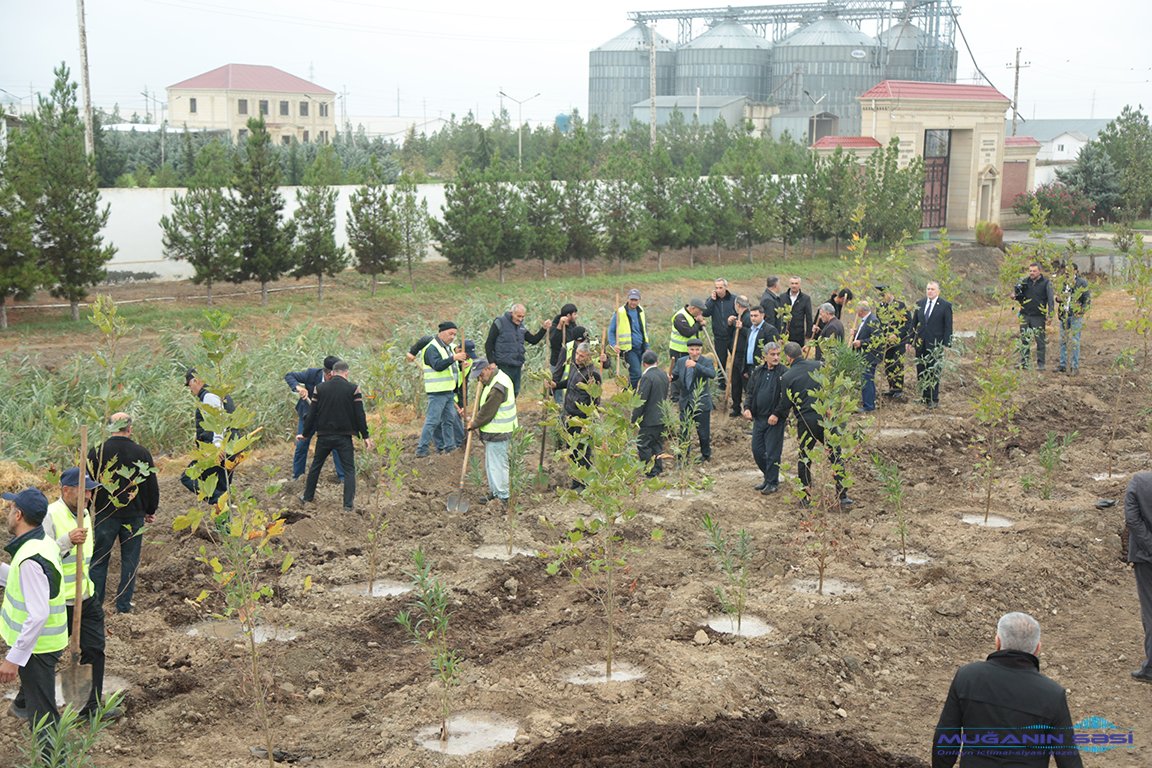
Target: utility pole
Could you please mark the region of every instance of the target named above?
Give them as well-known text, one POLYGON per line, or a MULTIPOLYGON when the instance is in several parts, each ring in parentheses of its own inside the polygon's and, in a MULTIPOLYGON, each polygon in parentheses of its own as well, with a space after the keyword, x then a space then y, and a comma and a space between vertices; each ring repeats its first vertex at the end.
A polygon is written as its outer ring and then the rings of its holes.
POLYGON ((503 104, 502 99, 506 97, 518 104, 518 171, 522 171, 522 162, 523 158, 522 145, 522 130, 523 126, 522 113, 522 105, 541 95, 539 92, 530 97, 521 100, 511 96, 501 89, 498 94, 501 98, 501 114, 503 114, 503 104))
POLYGON ((87 46, 84 4, 84 0, 77 0, 77 8, 80 52, 82 93, 85 136, 85 150, 88 157, 94 157, 94 133, 87 46))
POLYGON ((1011 135, 1015 136, 1017 131, 1019 86, 1020 78, 1020 69, 1030 67, 1030 62, 1021 62, 1021 54, 1022 48, 1018 47, 1015 53, 1015 63, 1010 62, 1006 64, 1006 68, 1015 68, 1013 100, 1012 98, 1012 128, 1011 135))
POLYGON ((651 26, 645 25, 648 34, 649 50, 649 67, 650 103, 650 152, 654 152, 656 148, 656 129, 657 125, 656 108, 656 85, 657 81, 656 74, 656 37, 654 28, 655 22, 651 26))

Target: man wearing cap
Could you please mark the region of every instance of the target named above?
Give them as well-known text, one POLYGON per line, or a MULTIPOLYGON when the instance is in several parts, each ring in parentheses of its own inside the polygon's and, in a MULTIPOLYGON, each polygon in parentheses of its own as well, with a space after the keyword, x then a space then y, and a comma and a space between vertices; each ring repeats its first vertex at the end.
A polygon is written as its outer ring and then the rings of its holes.
MULTIPOLYGON (((565 429, 575 444, 572 448, 572 459, 576 464, 586 467, 591 466, 592 447, 585 436, 576 437, 584 431, 580 422, 573 422, 572 418, 581 419, 587 415, 586 409, 599 405, 600 397, 588 391, 588 387, 594 384, 598 386, 602 384, 602 376, 598 369, 607 366, 607 357, 601 352, 598 367, 594 362, 591 348, 587 340, 582 340, 575 346, 571 365, 565 365, 569 372, 557 382, 557 386, 564 389, 563 412, 565 429)), ((571 487, 578 490, 584 486, 574 479, 571 487)))
POLYGON ((159 485, 155 465, 150 452, 132 439, 133 420, 129 414, 121 412, 110 416, 109 427, 113 433, 103 445, 89 451, 88 461, 102 481, 96 491, 94 509, 95 525, 92 557, 89 567, 89 574, 95 587, 95 594, 100 604, 104 604, 107 571, 114 546, 119 540, 121 560, 119 586, 114 596, 117 613, 130 613, 142 547, 142 531, 144 524, 152 522, 159 504, 159 485))
POLYGON ((621 355, 628 366, 629 386, 635 389, 642 373, 642 360, 644 353, 649 347, 649 338, 647 333, 645 312, 640 304, 641 292, 634 287, 628 291, 625 304, 617 308, 610 321, 607 333, 607 343, 621 355))
MULTIPOLYGON (((11 556, 11 565, 0 564, 0 583, 5 586, 0 612, 0 637, 9 649, 0 666, 0 684, 8 684, 19 678, 24 697, 24 708, 31 725, 47 717, 53 724, 60 718, 55 703, 55 668, 68 640, 62 568, 57 545, 44 534, 42 523, 47 514, 48 503, 43 493, 33 487, 17 493, 4 493, 6 521, 13 538, 4 549, 11 556)), ((15 702, 10 710, 17 715, 15 702)))
MULTIPOLYGON (((81 664, 91 665, 92 687, 88 701, 79 713, 83 716, 93 716, 98 709, 102 697, 105 665, 105 619, 102 603, 95 595, 95 586, 89 577, 88 566, 93 562, 94 538, 92 532, 92 517, 88 508, 98 484, 85 473, 83 480, 84 488, 80 489, 81 473, 77 466, 64 471, 60 479, 60 497, 49 506, 42 526, 46 537, 57 544, 62 568, 62 590, 66 606, 67 625, 70 631, 77 592, 78 552, 82 547, 84 565, 79 645, 81 664), (81 509, 83 521, 79 521, 81 509)), ((111 713, 111 717, 119 717, 123 711, 117 710, 111 713)))
POLYGON ((522 304, 515 304, 512 309, 492 321, 485 343, 485 353, 488 360, 497 364, 513 383, 514 396, 518 396, 523 365, 525 361, 525 344, 538 345, 552 325, 551 320, 546 320, 536 333, 527 334, 524 324, 527 308, 522 304))
POLYGON ((485 447, 485 467, 489 489, 488 499, 498 499, 506 503, 510 495, 508 443, 518 424, 514 387, 511 378, 494 363, 480 359, 473 368, 478 374, 482 389, 478 412, 466 427, 470 430, 478 430, 485 447))
POLYGON ((672 330, 669 337, 670 357, 673 364, 688 354, 688 342, 692 339, 698 339, 704 328, 704 324, 702 319, 706 303, 699 299, 692 299, 689 303, 679 310, 672 319, 672 330))
POLYGON ((453 422, 458 419, 458 406, 454 396, 460 383, 460 365, 468 357, 465 351, 453 346, 458 333, 457 327, 453 321, 444 321, 439 325, 437 334, 425 346, 418 356, 422 369, 424 387, 428 402, 426 418, 417 444, 416 453, 417 458, 429 456, 429 445, 435 442, 437 452, 446 453, 458 448, 457 435, 453 422))
MULTIPOLYGON (((337 356, 329 355, 323 359, 322 368, 308 368, 303 371, 286 373, 284 378, 289 388, 297 397, 295 406, 298 417, 298 423, 295 434, 303 433, 303 426, 310 404, 314 398, 316 389, 320 384, 330 379, 333 365, 340 360, 337 356)), ((307 460, 311 439, 304 441, 296 441, 292 466, 292 479, 296 480, 303 476, 307 468, 307 460)), ((333 464, 337 475, 342 482, 344 476, 344 469, 338 454, 333 453, 333 464)))
POLYGON ((329 453, 338 452, 342 454, 342 464, 351 470, 345 473, 343 492, 343 508, 345 512, 353 512, 356 486, 353 436, 362 437, 366 450, 372 450, 373 443, 369 436, 362 394, 358 385, 349 380, 349 365, 343 361, 337 361, 333 366, 331 378, 317 387, 316 396, 305 421, 303 433, 297 435, 297 441, 316 434, 317 438, 315 454, 307 476, 305 488, 300 501, 312 503, 323 464, 329 453))
POLYGON ((646 475, 653 478, 662 472, 663 466, 660 456, 663 450, 664 416, 662 405, 668 398, 669 380, 665 372, 657 368, 658 356, 654 350, 646 350, 642 359, 644 369, 636 388, 641 404, 632 411, 632 422, 638 424, 639 432, 637 446, 639 459, 647 465, 651 460, 652 464, 646 475))
MULTIPOLYGON (((717 363, 720 371, 726 371, 732 338, 737 329, 736 324, 741 318, 736 306, 737 297, 729 291, 727 278, 717 278, 714 282, 714 287, 705 305, 703 316, 711 318, 712 338, 718 358, 717 363)), ((720 382, 722 389, 727 383, 722 377, 720 382)))
POLYGON ((550 355, 549 360, 550 369, 554 371, 562 361, 567 343, 574 338, 573 332, 577 327, 577 320, 578 310, 575 304, 565 303, 554 318, 548 335, 550 355))
MULTIPOLYGON (((195 369, 191 368, 185 372, 185 383, 191 393, 200 403, 195 412, 195 439, 198 444, 211 444, 221 448, 223 444, 223 435, 209 430, 203 425, 204 407, 218 411, 232 411, 231 398, 222 398, 211 391, 195 369)), ((233 472, 227 469, 225 463, 226 456, 221 455, 218 464, 201 472, 199 478, 192 478, 187 469, 181 478, 181 482, 188 490, 199 495, 201 485, 205 483, 212 477, 216 477, 216 483, 207 501, 214 506, 231 485, 233 472)), ((198 462, 194 461, 187 466, 190 469, 198 462)))
MULTIPOLYGON (((458 447, 463 444, 465 436, 463 420, 465 416, 468 403, 465 381, 470 379, 472 366, 477 358, 476 343, 471 339, 465 339, 463 349, 467 358, 459 363, 459 376, 455 391, 456 417, 450 420, 450 429, 441 431, 439 435, 434 437, 434 444, 454 444, 458 447)), ((420 337, 412 346, 410 346, 405 358, 410 362, 415 362, 418 356, 436 336, 431 334, 420 337)))
POLYGON ((687 339, 687 355, 676 360, 671 378, 671 397, 677 401, 681 417, 686 413, 692 412, 696 426, 697 434, 700 444, 701 457, 703 461, 710 461, 712 454, 710 440, 710 417, 713 406, 711 383, 716 378, 716 371, 712 360, 701 355, 703 343, 699 338, 687 339))
POLYGON ((879 303, 876 313, 880 323, 880 331, 883 342, 883 358, 888 389, 884 396, 896 399, 904 398, 905 345, 909 342, 910 315, 904 302, 896 298, 887 285, 879 284, 874 287, 883 294, 883 301, 879 303))

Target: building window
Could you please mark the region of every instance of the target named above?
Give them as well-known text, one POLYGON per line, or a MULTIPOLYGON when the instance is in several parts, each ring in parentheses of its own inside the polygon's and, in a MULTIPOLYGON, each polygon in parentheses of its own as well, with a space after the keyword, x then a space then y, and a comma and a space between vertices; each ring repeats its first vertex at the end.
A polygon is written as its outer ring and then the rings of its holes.
POLYGON ((309 117, 309 104, 306 100, 299 103, 299 117, 309 117))
POLYGON ((289 107, 289 101, 279 101, 279 112, 280 116, 290 116, 289 107))
POLYGON ((308 143, 310 139, 309 131, 308 130, 304 130, 302 139, 304 143, 308 143))
POLYGON ((319 103, 319 116, 322 118, 328 118, 328 104, 323 102, 319 103))
POLYGON ((248 99, 238 99, 238 114, 243 115, 248 115, 248 99))
POLYGON ((287 135, 283 135, 281 139, 282 145, 286 146, 291 144, 292 137, 287 135))
POLYGON ((322 144, 328 144, 328 131, 320 131, 318 135, 319 142, 322 144))
POLYGON ((259 112, 261 116, 269 116, 269 100, 259 100, 259 112))
POLYGON ((248 133, 248 129, 239 129, 237 135, 238 141, 243 141, 247 139, 248 133))
POLYGON ((189 110, 190 114, 197 114, 197 100, 194 96, 189 99, 189 110))
POLYGON ((1065 150, 1065 145, 1061 144, 1060 144, 1058 145, 1057 146, 1057 151, 1062 152, 1065 150))

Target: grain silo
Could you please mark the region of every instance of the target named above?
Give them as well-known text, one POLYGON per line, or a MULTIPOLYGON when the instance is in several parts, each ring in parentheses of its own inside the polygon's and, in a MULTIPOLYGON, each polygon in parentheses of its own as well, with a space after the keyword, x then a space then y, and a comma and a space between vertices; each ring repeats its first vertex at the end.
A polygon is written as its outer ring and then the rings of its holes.
POLYGON ((773 49, 772 81, 775 99, 789 112, 802 115, 819 115, 828 120, 835 118, 836 127, 833 132, 843 135, 857 135, 860 130, 860 110, 857 97, 884 78, 880 45, 877 40, 842 20, 832 17, 824 17, 798 29, 778 42, 773 49))
POLYGON ((700 96, 742 96, 757 102, 765 101, 770 93, 771 59, 771 43, 744 26, 732 21, 721 21, 701 35, 680 48, 676 55, 675 95, 694 95, 699 91, 700 96))
POLYGON ((656 95, 669 95, 672 91, 675 68, 675 46, 666 38, 640 24, 636 25, 589 53, 589 118, 596 117, 606 130, 614 123, 621 129, 626 129, 631 120, 633 103, 650 98, 650 62, 649 33, 655 36, 656 58, 656 95))
POLYGON ((956 82, 957 53, 955 49, 935 40, 922 29, 908 22, 903 22, 894 25, 879 35, 883 59, 882 63, 883 79, 923 81, 956 82))

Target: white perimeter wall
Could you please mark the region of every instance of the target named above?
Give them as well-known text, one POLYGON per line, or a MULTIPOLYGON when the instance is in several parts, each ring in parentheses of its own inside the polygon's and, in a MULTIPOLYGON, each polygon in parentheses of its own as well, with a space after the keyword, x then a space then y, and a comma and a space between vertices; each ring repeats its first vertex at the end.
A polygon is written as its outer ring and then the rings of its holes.
MULTIPOLYGON (((171 201, 174 195, 182 195, 186 190, 167 188, 159 189, 109 188, 100 190, 101 206, 107 205, 111 213, 102 234, 105 242, 115 245, 118 251, 107 267, 111 270, 153 272, 170 279, 190 277, 193 271, 186 263, 165 259, 163 255, 162 234, 159 223, 161 217, 172 213, 171 201)), ((340 245, 347 245, 346 226, 350 195, 361 187, 349 185, 338 187, 336 240, 340 245)), ((418 186, 418 194, 426 199, 429 213, 439 220, 444 199, 444 188, 441 183, 418 186)), ((296 193, 299 187, 281 187, 280 191, 285 200, 285 216, 291 216, 297 207, 296 193)), ((430 247, 427 258, 434 259, 440 256, 430 247)))

